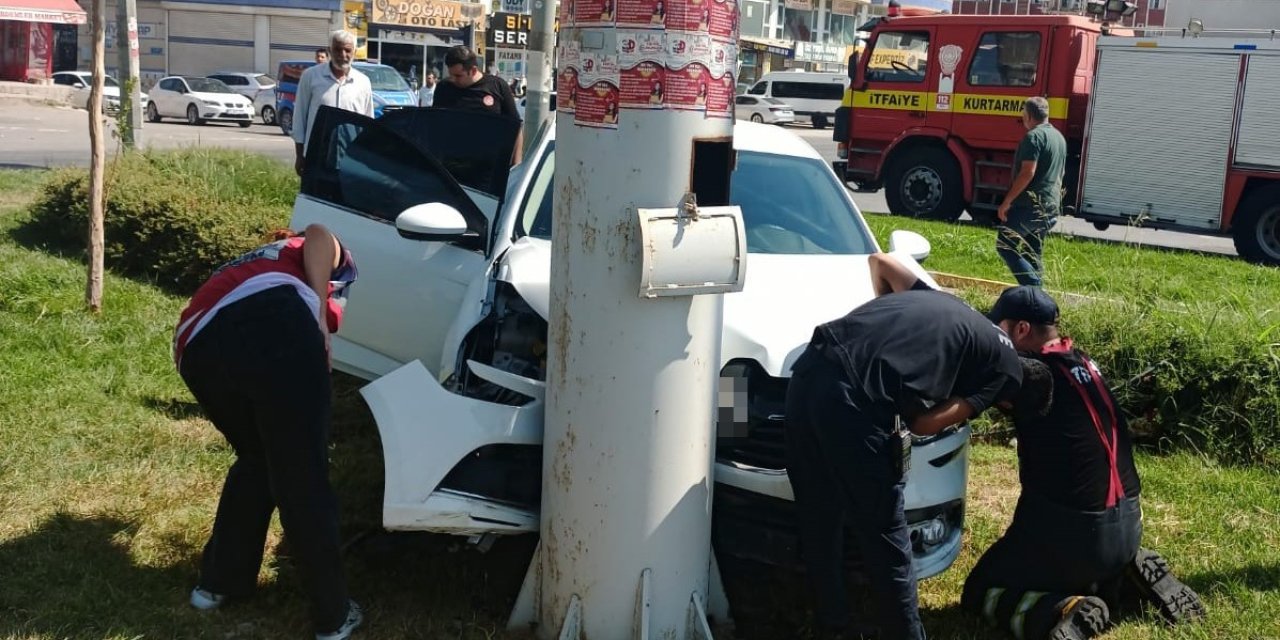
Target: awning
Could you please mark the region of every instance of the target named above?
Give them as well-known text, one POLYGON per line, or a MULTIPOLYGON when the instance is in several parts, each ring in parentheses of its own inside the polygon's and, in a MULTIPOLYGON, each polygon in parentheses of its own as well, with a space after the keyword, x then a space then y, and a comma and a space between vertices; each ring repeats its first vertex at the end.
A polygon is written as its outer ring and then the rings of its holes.
POLYGON ((793 57, 794 53, 794 44, 790 41, 781 41, 750 37, 751 36, 740 36, 739 45, 741 49, 764 52, 789 58, 793 57))
POLYGON ((86 12, 73 0, 0 0, 0 20, 63 24, 84 24, 86 20, 86 12))

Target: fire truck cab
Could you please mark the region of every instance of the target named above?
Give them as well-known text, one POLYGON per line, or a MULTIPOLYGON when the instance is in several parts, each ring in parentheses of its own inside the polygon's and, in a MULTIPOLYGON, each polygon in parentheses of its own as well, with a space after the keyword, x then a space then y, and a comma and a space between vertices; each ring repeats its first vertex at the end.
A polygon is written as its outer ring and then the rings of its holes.
POLYGON ((1138 38, 1105 33, 1102 25, 1080 16, 978 16, 936 15, 880 19, 873 27, 866 51, 850 59, 851 84, 836 118, 834 138, 839 144, 835 171, 862 191, 883 188, 891 213, 955 221, 966 209, 976 221, 991 223, 1012 179, 1014 151, 1025 133, 1020 114, 1026 98, 1038 95, 1049 99, 1051 121, 1069 143, 1061 211, 1102 225, 1127 224, 1233 235, 1240 255, 1256 262, 1280 264, 1280 118, 1274 117, 1280 100, 1280 42, 1208 38, 1138 38))

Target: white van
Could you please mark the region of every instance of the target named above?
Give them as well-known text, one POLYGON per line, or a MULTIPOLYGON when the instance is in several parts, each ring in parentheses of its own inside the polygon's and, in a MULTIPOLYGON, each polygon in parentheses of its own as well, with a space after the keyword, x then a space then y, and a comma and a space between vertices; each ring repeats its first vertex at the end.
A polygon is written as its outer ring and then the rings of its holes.
POLYGON ((841 104, 850 79, 845 74, 797 71, 768 72, 746 93, 753 95, 777 98, 793 107, 795 116, 808 116, 814 128, 822 129, 834 120, 835 111, 841 104))

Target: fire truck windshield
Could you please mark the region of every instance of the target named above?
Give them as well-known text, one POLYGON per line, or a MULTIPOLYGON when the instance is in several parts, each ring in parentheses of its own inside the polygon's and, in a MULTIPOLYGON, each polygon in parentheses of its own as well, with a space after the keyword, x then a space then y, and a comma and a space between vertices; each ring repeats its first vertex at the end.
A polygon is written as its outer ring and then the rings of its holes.
POLYGON ((929 36, 928 32, 899 32, 888 31, 878 34, 867 63, 866 79, 870 81, 891 82, 919 82, 924 80, 928 59, 929 36))

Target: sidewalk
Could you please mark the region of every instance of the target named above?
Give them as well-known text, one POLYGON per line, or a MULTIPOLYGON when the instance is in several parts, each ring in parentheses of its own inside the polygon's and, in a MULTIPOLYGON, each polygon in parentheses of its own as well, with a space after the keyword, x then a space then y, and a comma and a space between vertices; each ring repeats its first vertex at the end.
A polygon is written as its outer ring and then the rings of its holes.
POLYGON ((15 101, 38 104, 64 105, 71 106, 72 89, 68 87, 50 84, 35 84, 7 81, 0 81, 0 102, 10 102, 15 101))

